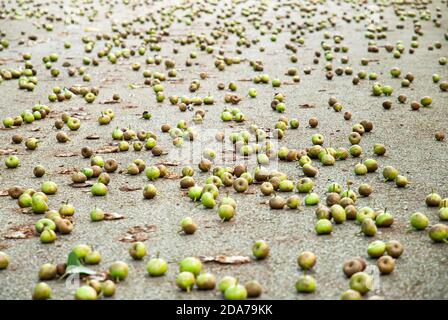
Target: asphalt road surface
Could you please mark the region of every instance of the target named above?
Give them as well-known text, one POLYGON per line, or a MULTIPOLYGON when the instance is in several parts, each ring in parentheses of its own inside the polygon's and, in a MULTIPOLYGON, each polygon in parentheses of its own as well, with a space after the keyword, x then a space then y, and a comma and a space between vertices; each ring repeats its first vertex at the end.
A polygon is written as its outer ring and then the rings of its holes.
MULTIPOLYGON (((446 141, 435 141, 434 134, 448 127, 448 97, 431 78, 438 73, 443 81, 448 81, 448 66, 439 64, 439 58, 448 56, 447 27, 447 2, 438 0, 416 5, 395 5, 404 10, 406 18, 400 21, 392 5, 378 6, 379 2, 367 1, 362 4, 338 1, 313 1, 297 7, 298 1, 202 1, 184 1, 184 6, 162 16, 159 9, 171 10, 177 1, 133 1, 129 4, 105 1, 35 1, 18 6, 16 2, 1 0, 0 4, 7 9, 0 20, 0 28, 10 46, 0 52, 0 69, 21 69, 24 65, 22 54, 29 53, 39 81, 32 93, 18 89, 18 79, 0 83, 0 118, 15 116, 39 103, 48 105, 52 111, 46 118, 17 128, 0 130, 0 150, 14 149, 22 164, 16 169, 7 169, 4 162, 8 155, 1 155, 0 188, 3 192, 14 185, 39 190, 42 181, 52 180, 59 185, 58 193, 49 197, 49 208, 57 210, 66 200, 77 209, 73 217, 74 231, 68 235, 59 235, 54 244, 41 244, 38 234, 25 239, 7 239, 14 227, 31 226, 43 216, 20 211, 16 201, 5 195, 0 198, 0 249, 12 259, 9 268, 0 272, 0 299, 30 299, 41 264, 65 262, 71 249, 78 244, 89 244, 102 255, 101 264, 90 268, 104 272, 113 261, 121 260, 129 264, 129 277, 117 285, 116 299, 222 299, 219 290, 182 292, 175 284, 179 261, 188 256, 248 256, 251 262, 240 264, 204 263, 204 270, 215 274, 218 280, 227 275, 237 277, 241 283, 254 279, 262 283, 264 299, 337 299, 350 285, 342 270, 343 261, 358 256, 365 257, 375 278, 375 288, 365 298, 375 295, 388 299, 448 299, 448 246, 444 243, 433 243, 425 231, 411 230, 408 216, 417 211, 427 214, 431 225, 439 223, 438 208, 427 208, 425 198, 432 190, 448 198, 448 146, 446 141), (192 150, 187 140, 181 148, 174 147, 169 134, 161 132, 161 124, 175 125, 182 119, 196 129, 201 138, 213 138, 216 131, 226 132, 225 150, 229 151, 228 134, 248 129, 251 124, 273 129, 280 116, 299 119, 299 129, 287 129, 284 138, 273 144, 294 149, 311 148, 311 135, 321 133, 325 138, 325 146, 350 148, 348 136, 353 126, 363 120, 371 120, 375 128, 362 137, 363 155, 323 167, 317 159, 312 162, 320 170, 315 179, 315 191, 324 203, 328 184, 337 182, 344 186, 351 180, 354 191, 362 183, 369 183, 374 191, 370 197, 358 197, 356 208, 367 206, 392 213, 395 221, 390 228, 380 228, 375 238, 359 234, 360 226, 353 220, 335 226, 331 235, 318 236, 314 230, 316 207, 301 205, 299 210, 271 210, 257 184, 251 185, 246 193, 237 193, 231 188, 220 187, 220 199, 228 193, 237 201, 236 217, 228 222, 221 222, 216 209, 207 209, 191 201, 180 187, 178 177, 184 165, 195 167, 194 179, 202 186, 210 173, 201 173, 197 168, 198 157, 190 156, 201 148, 213 148, 221 156, 221 145, 213 142, 198 143, 192 150), (146 150, 101 154, 104 159, 116 159, 124 171, 132 159, 142 158, 150 165, 165 162, 173 178, 153 181, 159 193, 152 201, 143 199, 141 189, 148 181, 144 173, 134 176, 118 172, 112 173, 107 197, 92 197, 88 188, 73 188, 67 169, 79 169, 90 165, 90 160, 82 157, 79 150, 86 145, 96 149, 112 144, 111 133, 116 128, 130 127, 134 130, 153 131, 165 153, 158 158, 146 150), (127 48, 137 49, 154 23, 150 21, 137 22, 138 17, 152 17, 160 25, 169 21, 171 16, 175 18, 159 42, 161 52, 150 51, 147 43, 145 55, 137 54, 112 64, 105 58, 97 58, 99 66, 85 66, 92 81, 84 82, 79 74, 69 78, 64 62, 76 68, 82 66, 82 57, 94 58, 107 41, 98 39, 91 53, 85 53, 82 38, 112 33, 112 22, 120 31, 131 30, 123 41, 127 48), (151 86, 144 84, 143 69, 167 73, 164 63, 146 65, 145 59, 156 55, 175 60, 177 77, 163 82, 165 96, 214 97, 215 103, 182 112, 167 100, 158 104, 151 86), (375 260, 367 257, 367 245, 374 240, 398 240, 406 247, 392 275, 378 276, 375 260), (298 294, 294 284, 302 273, 296 264, 297 256, 306 249, 317 255, 317 265, 308 273, 316 279, 318 289, 312 294, 298 294), (143 261, 133 261, 128 252, 131 244, 120 240, 131 227, 154 224, 155 230, 146 234, 148 255, 143 261), (49 102, 47 97, 55 86, 70 88, 75 85, 99 87, 99 93, 94 103, 88 105, 80 95, 63 102, 49 102), (222 122, 220 116, 225 107, 235 107, 223 101, 230 81, 236 82, 241 100, 237 106, 247 119, 243 122, 222 122), (82 120, 78 131, 63 130, 71 138, 66 144, 56 142, 54 123, 65 111, 82 120), (354 75, 335 75, 331 81, 326 79, 323 41, 334 47, 348 46, 349 52, 333 52, 333 69, 351 67, 354 75), (195 42, 182 45, 173 40, 203 36, 210 38, 214 27, 225 35, 209 45, 215 49, 211 55, 201 50, 195 42), (263 61, 264 72, 283 81, 279 89, 267 84, 255 84, 250 80, 259 73, 249 65, 254 60, 263 61), (411 181, 406 188, 397 188, 393 182, 385 183, 380 171, 387 165, 394 166, 411 181), (146 261, 158 254, 169 263, 166 276, 151 279, 146 272, 146 261), (353 166, 365 158, 376 158, 380 168, 376 173, 356 177, 353 166), (387 25, 386 38, 374 40, 380 51, 376 53, 366 51, 370 40, 365 37, 370 25, 375 29, 387 25), (88 214, 95 207, 123 215, 124 219, 92 223, 88 214), (270 257, 259 261, 252 258, 252 244, 260 238, 270 244, 270 257), (284 45, 300 35, 290 33, 298 25, 302 26, 304 44, 294 43, 298 61, 293 63, 284 45), (13 134, 39 138, 38 150, 26 150, 24 143, 17 145, 10 143, 13 134), (199 227, 193 236, 179 232, 181 218, 191 216, 199 227), (60 58, 52 65, 62 72, 55 79, 45 67, 41 58, 57 52, 60 58), (286 109, 282 115, 269 107, 275 92, 284 94, 286 109), (395 89, 390 97, 371 95, 372 86, 376 81, 395 89), (240 64, 227 65, 219 72, 214 63, 219 55, 241 58, 240 64), (433 105, 411 112, 410 102, 424 96, 431 96, 433 105), (110 125, 100 127, 96 118, 108 107, 116 113, 110 125), (402 40, 405 50, 398 60, 385 50, 385 44, 395 45, 402 40), (357 86, 352 84, 353 77, 362 70, 379 75, 377 80, 361 80, 357 86), (415 53, 409 53, 414 32, 414 20, 422 26, 415 53), (248 47, 237 47, 238 33, 243 33, 249 41, 259 38, 259 42, 248 47), (342 112, 336 112, 326 103, 332 95, 344 106, 342 112), (383 143, 387 149, 385 157, 373 156, 374 143, 383 143), (206 110, 202 125, 193 123, 194 109, 206 110), (401 87, 401 81, 408 71, 416 77, 409 88, 401 87), (36 165, 43 165, 47 172, 43 178, 35 178, 32 171, 36 165), (295 83, 285 72, 292 67, 297 68, 300 82, 295 83), (191 94, 189 87, 193 79, 201 81, 199 90, 191 94), (402 76, 396 79, 388 73, 394 67, 401 68, 402 76), (312 117, 319 118, 318 128, 309 128, 308 121, 312 117), (245 17, 246 10, 262 7, 267 9, 245 17), (120 94, 120 103, 106 104, 114 94, 120 94), (396 100, 399 94, 406 94, 409 100, 403 105, 396 100), (381 104, 390 98, 393 107, 386 111, 381 104), (249 88, 256 88, 258 95, 252 99, 247 94, 249 88), (55 29, 50 32, 41 27, 43 23, 52 23, 55 29), (140 118, 144 110, 152 113, 150 121, 140 118), (254 16, 263 24, 257 31, 253 26, 254 16), (423 21, 418 18, 427 10, 432 17, 423 21), (141 63, 139 72, 130 70, 133 63, 141 63), (317 65, 313 63, 316 51, 322 53, 317 65), (344 37, 340 44, 333 41, 335 34, 344 37), (274 42, 270 38, 277 28, 281 29, 274 42), (345 111, 353 113, 350 120, 343 120, 345 111), (226 84, 226 90, 217 90, 218 83, 226 84), (369 59, 368 65, 361 66, 361 58, 369 59), (85 139, 92 134, 99 135, 97 140, 85 139), (188 14, 196 18, 187 26, 188 14), (188 57, 192 51, 197 52, 197 59, 188 57), (208 73, 205 80, 200 79, 200 72, 208 73), (70 158, 56 156, 75 152, 70 158), (138 190, 122 191, 125 185, 138 190), (71 48, 63 49, 66 41, 71 42, 71 48), (343 56, 348 58, 347 64, 340 63, 343 56), (193 61, 192 67, 184 65, 187 60, 193 61), (62 17, 51 22, 46 17, 62 17), (27 17, 26 10, 36 14, 27 17)), ((304 176, 298 162, 273 161, 272 165, 295 182, 304 176)), ((55 299, 73 299, 74 289, 61 280, 48 281, 55 299)), ((242 161, 238 156, 234 163, 228 159, 225 165, 230 167, 242 161)), ((255 166, 251 163, 248 170, 253 173, 255 166)), ((286 198, 293 193, 279 193, 286 198)))

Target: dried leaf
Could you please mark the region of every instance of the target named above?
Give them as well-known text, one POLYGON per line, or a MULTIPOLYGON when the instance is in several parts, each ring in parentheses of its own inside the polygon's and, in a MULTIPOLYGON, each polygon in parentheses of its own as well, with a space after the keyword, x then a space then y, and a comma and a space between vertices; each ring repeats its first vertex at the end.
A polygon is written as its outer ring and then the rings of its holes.
POLYGON ((138 106, 136 105, 125 105, 127 106, 123 106, 123 108, 130 109, 138 108, 138 106))
POLYGON ((2 65, 8 63, 8 61, 12 61, 14 59, 10 57, 3 57, 1 58, 0 59, 0 65, 2 65))
POLYGON ((84 188, 93 186, 93 182, 87 181, 83 183, 71 183, 68 185, 74 188, 84 188))
POLYGON ((103 147, 102 147, 96 150, 96 153, 113 153, 118 152, 118 146, 105 146, 103 147))
POLYGON ((5 239, 11 239, 16 240, 27 239, 32 237, 32 234, 27 233, 20 231, 14 231, 5 235, 5 239))
POLYGON ((230 102, 230 103, 235 105, 239 103, 242 99, 242 98, 234 94, 228 94, 227 96, 230 102))
POLYGON ((36 127, 36 128, 29 129, 30 132, 36 132, 41 130, 41 128, 40 127, 36 127))
POLYGON ((106 84, 111 84, 121 80, 123 78, 116 76, 112 76, 114 77, 107 77, 100 80, 101 83, 106 84))
POLYGON ((96 280, 102 282, 107 280, 109 275, 109 272, 107 271, 104 271, 100 272, 96 272, 95 274, 89 275, 82 275, 81 278, 86 281, 92 280, 96 280))
POLYGON ((4 236, 5 239, 12 239, 16 240, 21 239, 26 239, 30 238, 34 236, 34 225, 23 225, 19 226, 11 227, 4 236))
POLYGON ((216 262, 222 264, 240 264, 249 263, 251 262, 251 258, 247 256, 230 256, 219 255, 215 256, 199 256, 199 258, 202 262, 206 263, 207 262, 216 262))
POLYGON ((81 106, 82 107, 72 107, 68 110, 71 111, 75 112, 76 115, 76 112, 83 111, 85 111, 85 107, 81 106))
POLYGON ((95 140, 100 139, 100 136, 97 134, 91 134, 87 136, 84 138, 90 140, 95 140))
POLYGON ((174 166, 178 166, 181 164, 178 162, 163 161, 161 162, 156 163, 156 165, 174 166))
POLYGON ((141 187, 130 187, 130 186, 126 184, 126 185, 120 187, 119 190, 125 192, 129 192, 136 191, 141 189, 141 187))
POLYGON ((59 174, 71 174, 77 172, 77 169, 75 168, 66 168, 62 169, 56 172, 59 174))
POLYGON ((13 149, 10 148, 6 149, 0 149, 0 156, 6 155, 10 155, 17 154, 17 149, 13 149))
POLYGON ((0 190, 0 196, 8 196, 9 194, 8 189, 2 189, 4 190, 0 190))
POLYGON ((117 104, 121 102, 117 100, 107 100, 99 103, 102 104, 117 104))
POLYGON ((71 152, 67 152, 69 153, 59 153, 54 156, 56 157, 72 157, 77 156, 77 153, 71 152))
POLYGON ((298 106, 301 108, 315 108, 315 105, 313 104, 302 104, 298 106))
POLYGON ((149 239, 149 237, 148 235, 144 233, 139 233, 141 234, 131 235, 127 235, 120 238, 119 241, 129 243, 137 242, 141 242, 145 241, 149 239))
POLYGON ((167 79, 168 82, 173 83, 183 83, 184 81, 184 79, 182 78, 178 78, 180 79, 167 79))
POLYGON ((173 180, 181 178, 182 177, 178 174, 173 172, 170 172, 164 176, 164 179, 173 179, 173 180))
POLYGON ((111 212, 106 212, 108 213, 104 213, 104 219, 107 220, 117 220, 126 218, 124 216, 117 213, 111 212))
POLYGON ((156 226, 152 224, 146 224, 148 225, 139 226, 135 226, 129 229, 128 230, 126 235, 120 238, 119 237, 119 241, 125 242, 132 243, 132 242, 145 241, 149 239, 148 233, 153 232, 156 230, 156 226))
POLYGON ((132 234, 136 234, 144 232, 148 233, 150 232, 154 232, 156 229, 156 225, 152 224, 145 224, 147 225, 139 226, 135 226, 128 229, 127 233, 132 234))
POLYGON ((28 214, 33 212, 32 208, 30 207, 26 207, 28 208, 14 208, 13 210, 18 213, 24 214, 28 214))
POLYGON ((298 82, 284 81, 281 83, 284 85, 298 85, 299 83, 298 82))

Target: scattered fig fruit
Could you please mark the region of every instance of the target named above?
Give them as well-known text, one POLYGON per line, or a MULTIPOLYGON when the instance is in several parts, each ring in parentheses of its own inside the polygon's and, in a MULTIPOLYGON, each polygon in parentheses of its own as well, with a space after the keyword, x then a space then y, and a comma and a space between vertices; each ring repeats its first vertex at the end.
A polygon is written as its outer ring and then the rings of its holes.
POLYGON ((394 167, 390 166, 386 166, 383 170, 383 177, 384 177, 386 181, 392 181, 396 179, 399 173, 398 172, 394 167))
POLYGON ((283 198, 279 196, 273 196, 269 201, 269 205, 271 209, 283 209, 286 204, 286 200, 283 198))
POLYGON ((197 225, 194 220, 190 217, 185 217, 187 218, 182 219, 181 223, 181 227, 183 232, 188 235, 194 234, 195 233, 197 229, 197 225))
POLYGON ((252 248, 252 252, 255 258, 259 260, 265 259, 269 254, 270 250, 270 248, 267 242, 263 240, 259 240, 254 243, 252 248))
POLYGON ((428 234, 429 234, 429 236, 433 242, 446 242, 448 239, 448 225, 442 224, 436 224, 432 226, 431 227, 428 234))
POLYGON ((248 294, 246 288, 242 285, 237 283, 234 285, 232 285, 227 288, 224 293, 224 298, 227 300, 243 300, 247 299, 248 294))
POLYGON ((104 183, 98 182, 91 187, 91 192, 93 196, 104 196, 107 194, 108 190, 107 186, 104 183))
POLYGON ((375 223, 372 219, 367 217, 362 222, 361 227, 361 231, 365 234, 363 235, 369 236, 371 237, 376 235, 377 231, 377 228, 375 223))
POLYGON ((358 193, 362 196, 366 197, 370 196, 373 191, 372 187, 368 184, 366 183, 362 183, 358 188, 358 193))
POLYGON ((380 269, 381 274, 385 275, 389 274, 393 272, 395 268, 395 259, 390 256, 382 256, 377 260, 377 264, 379 271, 380 269))
POLYGON ((418 212, 416 212, 411 215, 410 220, 411 226, 417 230, 423 230, 427 228, 429 224, 429 220, 425 214, 418 212))
POLYGON ((192 257, 188 257, 179 262, 179 269, 180 273, 185 271, 190 272, 196 276, 199 275, 202 269, 202 263, 198 258, 192 257))
POLYGON ((445 132, 441 131, 437 131, 435 134, 435 139, 438 141, 444 141, 446 136, 445 132))
POLYGON ((349 278, 354 274, 360 272, 364 270, 364 267, 362 263, 359 259, 353 258, 355 259, 351 259, 344 262, 343 267, 343 271, 345 275, 349 278))
POLYGON ((317 193, 312 193, 314 192, 307 194, 304 199, 304 202, 306 206, 310 206, 317 205, 320 201, 320 199, 317 193))
POLYGON ((179 273, 177 277, 176 278, 176 283, 179 288, 183 290, 188 292, 192 289, 196 282, 195 276, 193 273, 186 271, 179 273))
POLYGON ((5 253, 0 251, 0 270, 2 270, 7 269, 10 263, 10 259, 8 255, 5 253))
POLYGON ((196 284, 199 290, 211 290, 215 289, 216 285, 216 278, 213 274, 209 273, 202 273, 198 275, 196 279, 196 284))
POLYGON ((316 282, 314 278, 312 276, 308 275, 302 275, 297 281, 295 287, 296 285, 296 290, 300 293, 311 293, 315 291, 316 289, 316 282))
POLYGON ((129 269, 128 265, 124 262, 120 261, 115 261, 117 262, 112 263, 109 268, 109 274, 112 279, 118 281, 122 281, 126 279, 128 275, 129 271, 129 269))
POLYGON ((370 291, 373 287, 373 282, 374 280, 371 275, 368 274, 364 272, 358 272, 354 274, 353 274, 350 279, 350 288, 353 290, 357 291, 362 295, 363 295, 370 291))
POLYGON ((293 209, 297 209, 299 206, 301 202, 301 201, 300 197, 296 195, 291 195, 293 196, 288 197, 286 201, 286 204, 288 208, 293 209))
POLYGON ((437 193, 433 192, 432 192, 425 198, 425 202, 428 207, 438 207, 442 199, 437 193))
POLYGON ((80 287, 76 290, 75 297, 76 300, 96 300, 98 297, 98 295, 95 289, 92 287, 88 285, 85 285, 80 287))
POLYGON ((263 289, 259 282, 255 280, 251 280, 247 282, 244 285, 247 292, 247 296, 251 298, 255 298, 261 296, 263 289))
POLYGON ((34 166, 33 172, 34 176, 38 178, 39 178, 45 175, 45 168, 43 166, 39 165, 35 167, 34 166))
POLYGON ((168 269, 168 265, 166 261, 163 259, 158 257, 156 258, 151 258, 147 264, 147 271, 150 276, 155 277, 159 277, 165 275, 168 269))
POLYGON ((393 224, 394 220, 394 216, 390 213, 385 211, 381 211, 377 213, 377 215, 375 221, 377 227, 389 227, 393 224))
POLYGON ((341 295, 340 300, 362 300, 362 296, 359 292, 355 290, 350 289, 346 291, 341 295))
POLYGON ((391 240, 386 243, 386 250, 387 254, 393 258, 397 259, 398 258, 401 256, 404 250, 404 249, 403 245, 399 242, 395 240, 391 240))
POLYGON ((405 188, 408 184, 409 183, 407 178, 405 176, 399 175, 395 178, 396 187, 397 186, 399 188, 405 188))
POLYGON ((371 242, 368 246, 367 251, 368 255, 373 258, 377 258, 383 256, 386 251, 386 245, 383 241, 378 240, 371 242))
POLYGON ((134 243, 133 243, 129 250, 129 253, 134 260, 142 260, 146 255, 146 247, 143 242, 136 242, 134 243))
POLYGON ((35 300, 45 300, 50 299, 52 295, 52 291, 50 286, 46 283, 45 282, 41 282, 35 285, 32 295, 32 299, 35 300))
POLYGON ((84 258, 84 262, 88 265, 96 265, 100 263, 102 259, 102 258, 99 252, 97 251, 92 251, 88 253, 87 254, 84 258))
POLYGON ((386 147, 382 144, 377 143, 377 144, 374 145, 374 150, 373 150, 375 155, 382 156, 386 153, 386 147))
POLYGON ((303 251, 299 256, 297 259, 297 260, 299 267, 303 269, 304 270, 309 270, 313 268, 316 263, 317 258, 316 258, 315 254, 309 251, 303 251))
POLYGON ((329 234, 332 232, 333 228, 332 222, 326 219, 321 219, 319 220, 318 220, 315 226, 315 230, 318 235, 329 234))
POLYGON ((102 295, 105 297, 111 297, 115 295, 116 290, 116 286, 114 282, 110 280, 107 280, 103 282, 101 288, 102 295))

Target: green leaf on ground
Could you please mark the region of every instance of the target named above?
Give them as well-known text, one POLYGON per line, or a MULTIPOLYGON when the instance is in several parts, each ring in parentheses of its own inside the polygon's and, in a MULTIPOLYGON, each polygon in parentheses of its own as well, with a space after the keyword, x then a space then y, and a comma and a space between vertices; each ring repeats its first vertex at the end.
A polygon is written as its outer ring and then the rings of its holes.
POLYGON ((61 277, 62 279, 66 277, 71 274, 80 274, 91 275, 95 275, 97 272, 88 268, 84 266, 83 266, 81 261, 73 251, 68 255, 66 271, 64 275, 61 277))

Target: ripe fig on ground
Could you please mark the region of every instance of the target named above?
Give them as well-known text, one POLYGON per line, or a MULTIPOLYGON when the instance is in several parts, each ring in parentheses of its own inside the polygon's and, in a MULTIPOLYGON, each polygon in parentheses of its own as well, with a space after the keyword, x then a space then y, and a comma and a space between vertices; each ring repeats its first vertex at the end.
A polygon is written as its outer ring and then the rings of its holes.
POLYGON ((316 263, 317 258, 316 258, 315 254, 309 251, 303 251, 299 256, 297 259, 298 265, 304 270, 309 270, 313 268, 316 263))
POLYGON ((302 275, 297 281, 295 287, 296 285, 296 290, 301 293, 311 293, 315 291, 316 289, 316 282, 314 278, 312 276, 308 275, 302 275))
POLYGON ((380 270, 381 274, 385 274, 383 275, 389 274, 393 272, 395 267, 395 259, 389 256, 383 256, 379 258, 377 262, 378 269, 380 270))

